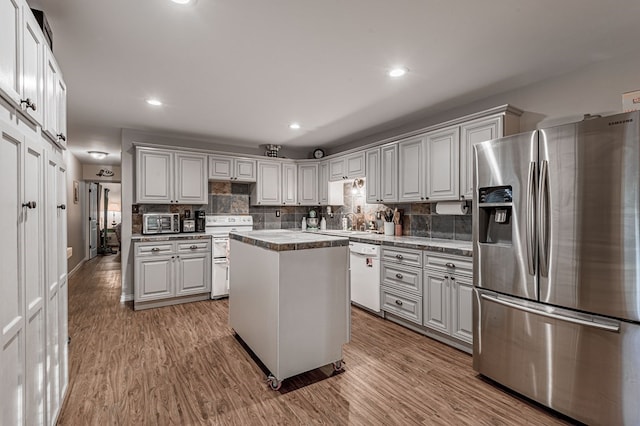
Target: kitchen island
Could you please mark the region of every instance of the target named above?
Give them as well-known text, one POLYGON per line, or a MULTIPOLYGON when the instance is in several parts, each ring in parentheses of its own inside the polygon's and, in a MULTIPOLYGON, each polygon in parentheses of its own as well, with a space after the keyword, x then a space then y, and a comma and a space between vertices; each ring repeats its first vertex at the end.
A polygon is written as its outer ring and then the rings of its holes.
POLYGON ((230 326, 270 371, 269 384, 274 389, 278 389, 283 379, 332 363, 336 371, 342 369, 342 345, 350 340, 349 241, 346 237, 323 235, 283 230, 262 230, 246 232, 234 232, 230 234, 229 318, 230 326))

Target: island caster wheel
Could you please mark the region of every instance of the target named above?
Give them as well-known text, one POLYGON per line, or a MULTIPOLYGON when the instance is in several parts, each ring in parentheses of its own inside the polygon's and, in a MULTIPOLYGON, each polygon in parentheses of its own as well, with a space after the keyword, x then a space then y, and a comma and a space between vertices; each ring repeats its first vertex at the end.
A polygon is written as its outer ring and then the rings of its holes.
POLYGON ((267 382, 269 386, 272 390, 276 391, 280 389, 282 384, 282 381, 277 380, 276 376, 270 375, 269 375, 267 379, 267 382))
POLYGON ((333 371, 335 372, 339 372, 344 371, 344 362, 343 360, 339 360, 335 362, 333 362, 333 371))

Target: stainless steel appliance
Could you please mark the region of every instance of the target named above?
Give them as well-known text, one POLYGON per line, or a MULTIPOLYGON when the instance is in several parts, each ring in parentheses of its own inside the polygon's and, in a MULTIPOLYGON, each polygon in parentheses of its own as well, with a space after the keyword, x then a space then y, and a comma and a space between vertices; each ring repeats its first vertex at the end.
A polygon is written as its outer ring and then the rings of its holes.
POLYGON ((143 234, 180 233, 180 217, 178 213, 149 213, 143 214, 142 219, 143 223, 142 230, 143 234))
POLYGON ((380 245, 369 244, 354 242, 349 242, 350 256, 350 275, 351 301, 356 305, 371 311, 381 316, 382 314, 380 307, 380 245))
POLYGON ((206 215, 206 228, 205 232, 213 237, 212 252, 212 289, 211 298, 216 299, 228 296, 229 292, 229 275, 228 271, 229 265, 228 257, 229 237, 229 232, 234 231, 251 231, 253 228, 253 219, 251 215, 228 216, 222 216, 206 215))
POLYGON ((474 147, 474 211, 473 234, 474 264, 474 321, 473 366, 476 371, 534 400, 585 423, 608 425, 636 425, 640 423, 640 228, 640 112, 633 112, 530 132, 481 143, 474 147))

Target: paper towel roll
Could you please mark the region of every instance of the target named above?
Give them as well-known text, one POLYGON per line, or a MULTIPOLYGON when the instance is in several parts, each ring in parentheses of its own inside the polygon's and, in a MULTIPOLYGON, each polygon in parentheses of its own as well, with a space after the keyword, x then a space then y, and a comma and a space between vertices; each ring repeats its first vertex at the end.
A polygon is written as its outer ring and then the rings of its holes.
POLYGON ((436 203, 436 213, 442 215, 465 215, 468 209, 465 201, 455 201, 451 202, 440 202, 436 203))

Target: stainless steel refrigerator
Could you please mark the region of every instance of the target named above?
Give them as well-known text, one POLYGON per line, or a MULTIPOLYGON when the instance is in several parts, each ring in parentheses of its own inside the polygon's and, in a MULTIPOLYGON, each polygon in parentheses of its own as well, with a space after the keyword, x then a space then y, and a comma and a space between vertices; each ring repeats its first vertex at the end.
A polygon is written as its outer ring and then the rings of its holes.
POLYGON ((640 112, 632 112, 524 133, 478 144, 474 149, 473 249, 474 253, 474 318, 473 367, 481 374, 555 410, 587 424, 618 425, 640 425, 640 112))

